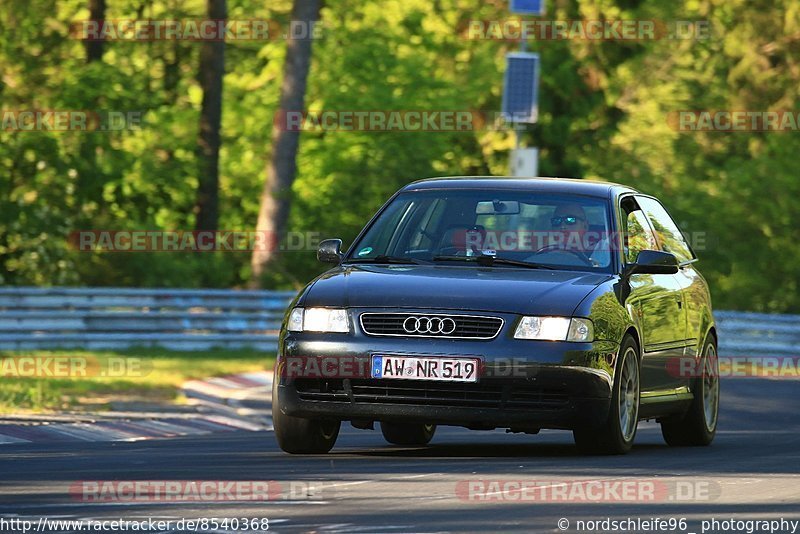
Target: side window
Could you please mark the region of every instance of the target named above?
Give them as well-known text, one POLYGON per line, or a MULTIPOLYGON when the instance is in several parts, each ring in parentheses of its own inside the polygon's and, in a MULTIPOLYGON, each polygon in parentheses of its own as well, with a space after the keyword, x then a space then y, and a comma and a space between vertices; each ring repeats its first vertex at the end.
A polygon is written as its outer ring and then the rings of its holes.
POLYGON ((373 257, 384 254, 393 254, 392 248, 397 246, 398 229, 403 225, 403 221, 407 219, 408 215, 416 209, 416 203, 412 202, 393 202, 381 216, 386 219, 387 224, 373 225, 361 241, 361 249, 355 252, 357 258, 366 258, 373 257), (383 245, 382 249, 374 248, 378 242, 383 245))
POLYGON ((645 215, 633 199, 627 198, 623 200, 622 209, 622 214, 625 226, 625 230, 623 238, 623 247, 626 263, 634 263, 640 251, 645 250, 660 250, 657 243, 655 236, 652 231, 645 215))
POLYGON ((636 197, 639 204, 646 214, 654 230, 662 250, 674 254, 680 263, 694 259, 694 255, 691 251, 678 227, 661 204, 657 201, 653 199, 642 197, 636 197))

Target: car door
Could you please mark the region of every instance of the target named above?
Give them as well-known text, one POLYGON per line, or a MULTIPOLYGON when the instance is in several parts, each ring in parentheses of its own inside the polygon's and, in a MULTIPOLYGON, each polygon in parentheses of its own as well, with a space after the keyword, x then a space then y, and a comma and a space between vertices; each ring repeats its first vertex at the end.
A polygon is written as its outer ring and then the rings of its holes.
MULTIPOLYGON (((681 284, 674 274, 634 274, 629 277, 630 293, 627 304, 638 321, 642 340, 642 403, 659 400, 662 396, 675 394, 678 380, 670 371, 670 359, 682 357, 685 344, 686 319, 684 310, 681 284)), ((645 213, 633 197, 625 197, 621 203, 624 233, 624 254, 626 263, 634 263, 641 250, 662 250, 645 213)))
MULTIPOLYGON (((695 356, 703 321, 703 311, 707 296, 707 286, 704 279, 694 268, 692 264, 697 258, 677 225, 667 211, 659 201, 651 197, 637 196, 637 201, 650 222, 661 250, 675 254, 681 268, 675 277, 681 289, 683 310, 685 319, 683 356, 691 357, 695 356)), ((678 386, 688 381, 687 377, 675 377, 678 386)))

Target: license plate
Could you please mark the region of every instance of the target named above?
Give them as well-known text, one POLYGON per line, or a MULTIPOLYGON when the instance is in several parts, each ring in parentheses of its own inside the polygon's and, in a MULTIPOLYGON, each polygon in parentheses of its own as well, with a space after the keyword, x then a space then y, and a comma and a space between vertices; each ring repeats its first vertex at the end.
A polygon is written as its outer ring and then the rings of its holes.
POLYGON ((387 379, 429 380, 457 382, 478 382, 478 359, 462 358, 420 357, 385 355, 372 355, 371 378, 387 379))

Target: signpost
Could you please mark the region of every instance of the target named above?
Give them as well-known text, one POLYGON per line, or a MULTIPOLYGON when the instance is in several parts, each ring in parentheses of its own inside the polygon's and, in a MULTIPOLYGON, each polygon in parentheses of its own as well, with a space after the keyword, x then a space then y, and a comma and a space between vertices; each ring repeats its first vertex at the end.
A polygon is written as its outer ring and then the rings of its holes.
MULTIPOLYGON (((540 73, 540 54, 526 52, 527 37, 523 31, 520 44, 520 51, 507 54, 504 81, 502 108, 501 114, 504 120, 514 125, 516 140, 516 148, 511 152, 510 173, 515 176, 529 176, 534 177, 538 175, 538 148, 520 148, 520 132, 518 125, 525 124, 535 124, 538 120, 538 92, 540 73)), ((515 14, 528 15, 544 15, 544 0, 510 0, 510 11, 515 14)))

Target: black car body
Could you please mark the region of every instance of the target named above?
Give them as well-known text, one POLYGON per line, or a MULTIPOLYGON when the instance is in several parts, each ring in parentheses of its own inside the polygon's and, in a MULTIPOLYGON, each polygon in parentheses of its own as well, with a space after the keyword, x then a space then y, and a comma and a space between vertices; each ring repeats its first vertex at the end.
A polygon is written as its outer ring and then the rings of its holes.
POLYGON ((658 201, 622 185, 571 179, 452 178, 418 181, 403 188, 382 207, 344 255, 337 240, 322 242, 318 256, 337 265, 314 280, 294 299, 281 332, 273 398, 276 435, 284 450, 296 453, 327 452, 334 444, 341 420, 366 429, 378 422, 390 443, 413 445, 428 443, 436 425, 457 425, 474 429, 504 428, 533 434, 544 428, 572 430, 578 445, 588 451, 619 453, 630 449, 639 419, 658 419, 667 442, 674 445, 708 445, 715 434, 719 392, 716 370, 716 334, 708 286, 695 266, 696 256, 658 201), (588 243, 593 228, 596 233, 591 249, 568 250, 567 242, 522 248, 524 224, 529 224, 535 237, 543 235, 539 229, 557 223, 560 231, 580 227, 579 238, 588 243), (347 332, 322 332, 302 327, 319 321, 347 332), (451 371, 445 382, 437 359, 451 371), (397 376, 413 368, 418 377, 397 376), (475 376, 465 374, 471 361, 475 376))

